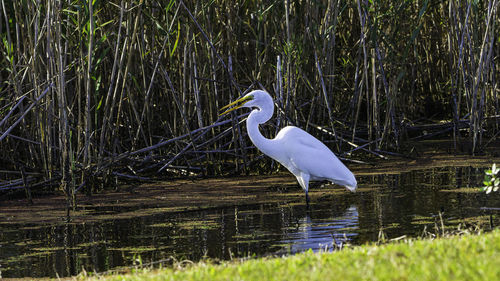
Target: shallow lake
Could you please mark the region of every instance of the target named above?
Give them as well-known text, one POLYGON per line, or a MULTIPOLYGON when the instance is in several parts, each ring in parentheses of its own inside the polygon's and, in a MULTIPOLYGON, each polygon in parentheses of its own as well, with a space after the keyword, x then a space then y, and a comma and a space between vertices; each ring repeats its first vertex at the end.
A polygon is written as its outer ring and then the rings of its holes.
POLYGON ((500 208, 500 194, 485 195, 477 189, 482 183, 485 168, 461 167, 444 167, 389 174, 357 176, 360 187, 357 193, 350 193, 335 186, 312 187, 311 206, 307 209, 304 197, 291 197, 286 194, 302 192, 294 181, 283 185, 260 183, 261 187, 266 193, 249 203, 207 207, 200 210, 154 212, 149 215, 122 218, 110 216, 100 220, 38 224, 30 223, 0 222, 0 277, 60 277, 78 274, 83 270, 101 272, 120 267, 124 267, 154 262, 167 264, 184 260, 196 261, 205 258, 226 260, 249 257, 290 254, 309 250, 318 251, 378 241, 382 233, 387 239, 402 237, 419 237, 425 232, 438 233, 443 225, 449 230, 476 224, 488 230, 491 224, 496 225, 500 224, 499 214, 486 208, 500 208), (258 199, 270 196, 283 199, 262 202, 258 199))

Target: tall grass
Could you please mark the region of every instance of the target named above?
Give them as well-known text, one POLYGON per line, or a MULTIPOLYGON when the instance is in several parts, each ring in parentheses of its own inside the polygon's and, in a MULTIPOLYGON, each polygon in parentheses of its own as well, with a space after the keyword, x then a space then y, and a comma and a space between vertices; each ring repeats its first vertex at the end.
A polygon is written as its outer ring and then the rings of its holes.
POLYGON ((419 125, 434 126, 438 120, 449 120, 448 124, 432 134, 448 134, 455 142, 457 150, 470 141, 472 153, 477 153, 498 134, 499 23, 499 1, 404 1, 396 3, 378 0, 275 1, 262 3, 255 1, 91 1, 1 1, 0 36, 2 41, 0 63, 0 175, 3 179, 0 189, 23 187, 19 167, 26 169, 26 179, 33 187, 54 185, 65 190, 71 199, 81 189, 91 192, 103 185, 111 185, 116 178, 141 179, 154 176, 223 174, 260 169, 267 170, 274 163, 256 155, 236 114, 229 120, 218 117, 218 108, 251 89, 265 87, 276 99, 276 119, 263 127, 264 133, 271 136, 281 127, 290 124, 301 126, 324 141, 338 153, 368 153, 383 157, 384 151, 397 151, 407 139, 427 137, 419 125))

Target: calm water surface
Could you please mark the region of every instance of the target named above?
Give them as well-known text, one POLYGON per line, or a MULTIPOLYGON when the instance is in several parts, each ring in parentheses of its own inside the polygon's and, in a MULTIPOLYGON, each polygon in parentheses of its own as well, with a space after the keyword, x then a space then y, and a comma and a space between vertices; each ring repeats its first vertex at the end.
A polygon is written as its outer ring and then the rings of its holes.
MULTIPOLYGON (((225 259, 253 256, 291 254, 308 250, 331 250, 337 246, 348 244, 355 245, 378 240, 381 229, 388 239, 404 235, 415 237, 421 235, 425 229, 432 232, 441 212, 446 227, 456 227, 461 223, 479 223, 489 229, 489 212, 482 207, 500 207, 500 194, 487 195, 475 192, 459 192, 471 187, 481 186, 484 168, 454 167, 415 171, 394 175, 358 176, 361 191, 353 194, 345 192, 326 195, 313 200, 309 211, 303 202, 281 202, 235 206, 192 212, 162 214, 145 217, 76 224, 64 224, 47 226, 33 225, 0 225, 0 277, 50 277, 75 275, 83 270, 101 272, 117 267, 165 260, 167 263, 186 259, 194 261, 204 258, 225 259)), ((500 221, 497 213, 493 218, 493 223, 498 225, 500 221)))

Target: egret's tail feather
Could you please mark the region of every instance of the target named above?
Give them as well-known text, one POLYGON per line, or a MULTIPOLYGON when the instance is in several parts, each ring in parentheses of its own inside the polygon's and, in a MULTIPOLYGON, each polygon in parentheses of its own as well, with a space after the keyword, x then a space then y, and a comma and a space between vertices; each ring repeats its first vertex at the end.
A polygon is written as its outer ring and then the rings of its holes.
POLYGON ((352 192, 356 192, 357 186, 345 186, 348 190, 352 192))

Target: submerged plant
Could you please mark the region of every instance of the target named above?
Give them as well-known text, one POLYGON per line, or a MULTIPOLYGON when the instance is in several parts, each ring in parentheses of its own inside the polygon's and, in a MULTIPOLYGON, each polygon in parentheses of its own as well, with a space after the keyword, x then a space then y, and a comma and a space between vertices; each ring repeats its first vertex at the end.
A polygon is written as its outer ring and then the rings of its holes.
POLYGON ((496 167, 496 164, 493 164, 491 169, 485 171, 485 179, 483 182, 484 186, 482 190, 486 192, 486 194, 488 194, 492 192, 490 191, 495 191, 496 193, 500 187, 500 179, 499 175, 500 169, 496 167))

